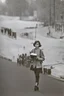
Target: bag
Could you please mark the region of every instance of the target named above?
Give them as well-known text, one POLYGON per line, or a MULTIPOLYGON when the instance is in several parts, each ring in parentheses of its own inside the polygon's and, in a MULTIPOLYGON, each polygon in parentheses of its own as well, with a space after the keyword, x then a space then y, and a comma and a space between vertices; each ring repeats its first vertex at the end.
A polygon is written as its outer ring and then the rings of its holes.
POLYGON ((40 50, 40 57, 42 57, 43 56, 43 60, 39 62, 42 64, 45 59, 44 53, 40 50), (41 56, 41 55, 42 55, 42 56, 41 56))

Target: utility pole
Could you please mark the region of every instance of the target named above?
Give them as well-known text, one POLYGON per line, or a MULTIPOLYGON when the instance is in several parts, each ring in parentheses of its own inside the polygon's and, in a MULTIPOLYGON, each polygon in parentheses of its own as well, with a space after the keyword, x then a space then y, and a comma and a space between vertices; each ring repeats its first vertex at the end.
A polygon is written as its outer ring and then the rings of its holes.
POLYGON ((54 13, 54 26, 55 24, 55 14, 56 16, 55 12, 55 8, 56 10, 55 5, 55 0, 54 1, 53 7, 54 13))
POLYGON ((64 29, 63 26, 64 28, 63 23, 63 13, 64 15, 63 8, 63 0, 59 0, 61 1, 61 18, 62 30, 62 34, 64 31, 64 29))
POLYGON ((51 25, 51 0, 50 1, 50 14, 49 12, 50 18, 49 17, 50 22, 50 27, 51 25))
POLYGON ((35 31, 35 41, 36 39, 37 35, 36 37, 37 33, 37 28, 38 24, 36 24, 35 31))

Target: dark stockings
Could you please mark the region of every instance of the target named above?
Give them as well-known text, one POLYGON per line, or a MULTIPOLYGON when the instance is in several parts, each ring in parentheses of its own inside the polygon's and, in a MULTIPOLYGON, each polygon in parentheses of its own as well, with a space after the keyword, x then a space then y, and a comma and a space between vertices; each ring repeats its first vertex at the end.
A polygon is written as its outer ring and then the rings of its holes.
POLYGON ((35 72, 34 70, 35 76, 35 81, 37 84, 38 85, 39 85, 40 73, 39 74, 38 70, 37 68, 35 72))

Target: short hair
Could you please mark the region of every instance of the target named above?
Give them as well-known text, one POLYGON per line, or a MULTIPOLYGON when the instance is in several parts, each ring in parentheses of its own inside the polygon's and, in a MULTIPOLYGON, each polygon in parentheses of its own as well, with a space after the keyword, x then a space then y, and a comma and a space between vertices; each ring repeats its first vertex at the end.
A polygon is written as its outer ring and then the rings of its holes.
POLYGON ((34 48, 35 46, 36 45, 34 44, 39 43, 39 47, 41 47, 42 46, 40 42, 41 41, 35 41, 33 44, 34 48))

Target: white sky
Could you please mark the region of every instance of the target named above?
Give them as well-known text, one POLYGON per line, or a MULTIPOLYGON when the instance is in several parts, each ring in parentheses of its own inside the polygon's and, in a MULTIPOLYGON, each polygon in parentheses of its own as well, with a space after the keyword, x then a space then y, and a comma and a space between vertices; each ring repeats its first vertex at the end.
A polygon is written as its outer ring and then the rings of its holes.
POLYGON ((7 1, 5 0, 0 0, 0 2, 5 3, 7 1))

